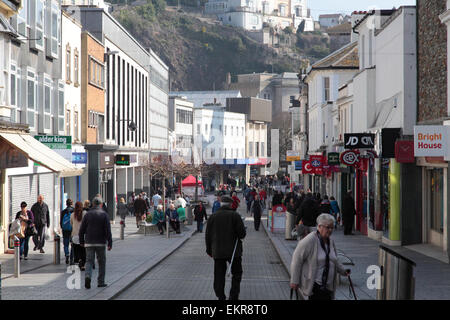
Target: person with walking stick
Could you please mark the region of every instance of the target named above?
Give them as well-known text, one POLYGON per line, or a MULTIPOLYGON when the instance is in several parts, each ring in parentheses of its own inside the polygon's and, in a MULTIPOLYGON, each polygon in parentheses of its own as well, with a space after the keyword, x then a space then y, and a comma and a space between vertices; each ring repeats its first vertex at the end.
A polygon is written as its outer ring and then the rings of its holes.
POLYGON ((206 253, 214 259, 214 290, 216 295, 219 300, 226 300, 225 289, 225 277, 227 269, 227 262, 231 264, 232 282, 229 296, 229 300, 239 300, 240 284, 242 277, 242 240, 246 235, 246 230, 241 216, 231 208, 233 201, 229 196, 221 196, 221 206, 207 221, 207 226, 205 235, 206 247, 206 253))

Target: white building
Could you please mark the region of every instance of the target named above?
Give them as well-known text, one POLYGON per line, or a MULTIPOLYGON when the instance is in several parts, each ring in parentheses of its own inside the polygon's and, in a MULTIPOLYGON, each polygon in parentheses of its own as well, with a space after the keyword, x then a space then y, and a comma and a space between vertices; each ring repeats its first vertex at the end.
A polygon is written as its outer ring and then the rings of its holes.
POLYGON ((181 157, 186 163, 191 160, 193 144, 193 114, 194 104, 183 97, 169 97, 169 130, 173 132, 174 136, 174 146, 172 154, 171 152, 172 157, 177 156, 181 157))
POLYGON ((322 14, 324 15, 319 15, 319 22, 321 27, 323 28, 327 28, 336 26, 344 22, 344 16, 341 14, 322 14))
POLYGON ((283 28, 290 26, 297 28, 303 20, 305 23, 305 31, 314 31, 314 22, 309 13, 306 0, 295 0, 291 1, 275 0, 211 0, 205 4, 205 13, 210 14, 216 14, 219 20, 224 24, 243 28, 247 30, 261 30, 263 27, 263 23, 267 23, 273 27, 283 28))
POLYGON ((219 91, 178 91, 170 92, 170 96, 174 97, 178 96, 182 96, 187 100, 193 102, 195 108, 201 108, 215 106, 215 107, 224 108, 226 105, 227 98, 238 98, 242 97, 240 90, 221 90, 219 91))
POLYGON ((149 106, 149 135, 150 133, 149 141, 150 153, 152 157, 159 154, 168 154, 168 135, 169 113, 168 107, 169 93, 169 68, 150 48, 150 86, 149 91, 150 95, 149 106))
POLYGON ((245 169, 246 163, 245 158, 246 146, 245 142, 246 132, 246 115, 241 113, 226 112, 224 108, 207 108, 199 109, 195 108, 194 113, 194 163, 198 164, 204 162, 211 165, 214 164, 219 165, 222 170, 214 174, 214 178, 207 179, 203 177, 204 184, 210 186, 219 184, 226 180, 229 174, 238 175, 243 179, 245 176, 245 169))
MULTIPOLYGON (((64 102, 65 124, 65 135, 72 137, 72 153, 86 153, 85 147, 81 144, 81 72, 80 68, 81 64, 81 34, 82 28, 81 24, 64 11, 62 11, 61 27, 62 35, 62 56, 61 62, 62 78, 64 82, 64 102)), ((81 188, 83 178, 87 180, 87 173, 82 176, 65 178, 63 184, 63 190, 64 198, 69 198, 73 200, 87 199, 88 195, 86 188, 81 188)), ((84 169, 87 164, 76 164, 77 167, 84 169)))

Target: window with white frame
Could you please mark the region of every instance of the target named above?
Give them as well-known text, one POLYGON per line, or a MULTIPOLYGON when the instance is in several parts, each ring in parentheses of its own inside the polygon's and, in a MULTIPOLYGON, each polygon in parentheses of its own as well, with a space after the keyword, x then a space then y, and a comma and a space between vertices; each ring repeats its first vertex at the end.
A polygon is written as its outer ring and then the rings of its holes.
POLYGON ((66 135, 71 135, 71 112, 70 110, 66 110, 66 127, 65 131, 66 135))
POLYGON ((224 134, 226 137, 227 133, 227 127, 225 124, 224 130, 224 134))
POLYGON ((58 4, 52 1, 51 8, 51 54, 57 57, 58 55, 58 45, 60 41, 61 17, 58 8, 58 4))
POLYGON ((249 153, 249 156, 252 157, 253 155, 253 142, 249 142, 249 151, 248 149, 249 153))
POLYGON ((17 16, 17 28, 18 33, 25 37, 27 37, 27 33, 28 19, 28 4, 29 6, 28 0, 22 0, 22 7, 19 12, 17 16))
POLYGON ((73 126, 74 130, 74 140, 77 141, 79 140, 79 119, 78 112, 76 111, 74 111, 74 118, 73 116, 74 124, 73 126))
POLYGON ((209 125, 205 124, 205 135, 208 134, 208 126, 209 125))
POLYGON ((10 81, 10 106, 12 107, 11 114, 11 122, 16 122, 16 108, 20 106, 20 103, 19 105, 18 100, 20 93, 20 77, 19 79, 20 74, 17 71, 17 67, 13 64, 11 64, 10 81))
POLYGON ((34 128, 35 126, 35 115, 36 103, 37 81, 35 73, 32 71, 28 71, 27 74, 27 124, 31 127, 29 128, 34 128))
POLYGON ((65 108, 64 103, 64 85, 63 83, 59 83, 58 98, 58 131, 60 132, 64 131, 65 128, 64 127, 65 108))
POLYGON ((79 86, 79 54, 77 48, 75 48, 74 51, 74 73, 73 71, 74 77, 74 84, 75 86, 79 86))
POLYGON ((265 143, 263 142, 261 142, 261 156, 264 157, 265 155, 265 143))
POLYGON ((36 31, 35 34, 35 41, 37 46, 41 49, 43 49, 44 41, 44 34, 43 34, 45 22, 45 1, 43 0, 35 0, 36 9, 35 12, 35 25, 34 27, 36 31))
POLYGON ((197 124, 197 134, 201 134, 200 124, 197 124))
POLYGON ((46 77, 44 79, 44 129, 48 130, 51 129, 51 108, 52 102, 51 95, 52 91, 51 88, 52 82, 50 78, 46 77))
POLYGON ((326 102, 330 100, 330 79, 329 77, 325 77, 323 78, 324 96, 324 102, 326 102))

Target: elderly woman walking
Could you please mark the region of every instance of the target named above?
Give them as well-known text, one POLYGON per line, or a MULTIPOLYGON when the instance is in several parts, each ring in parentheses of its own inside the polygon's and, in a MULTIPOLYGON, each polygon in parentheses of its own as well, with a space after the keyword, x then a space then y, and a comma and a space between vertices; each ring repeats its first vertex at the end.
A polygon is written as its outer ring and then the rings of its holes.
POLYGON ((329 214, 320 214, 317 219, 317 231, 310 233, 298 243, 293 255, 291 265, 291 276, 290 287, 294 289, 300 289, 301 296, 307 297, 311 300, 333 300, 337 282, 337 272, 341 275, 346 276, 351 273, 349 269, 345 269, 337 259, 337 252, 336 247, 331 235, 334 228, 335 220, 333 216, 329 214))

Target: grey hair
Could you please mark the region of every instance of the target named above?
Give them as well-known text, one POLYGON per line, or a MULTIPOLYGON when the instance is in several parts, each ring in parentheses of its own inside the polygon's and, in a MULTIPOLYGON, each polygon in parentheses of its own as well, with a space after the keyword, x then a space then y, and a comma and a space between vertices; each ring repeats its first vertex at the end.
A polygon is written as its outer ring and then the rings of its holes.
POLYGON ((100 196, 96 196, 92 201, 92 205, 96 207, 100 206, 103 202, 102 197, 100 196))
POLYGON ((161 209, 162 211, 163 207, 160 203, 157 207, 157 210, 161 209))
POLYGON ((317 222, 317 226, 327 224, 327 225, 332 224, 334 225, 335 223, 335 219, 332 215, 324 213, 318 216, 316 222, 317 222))

